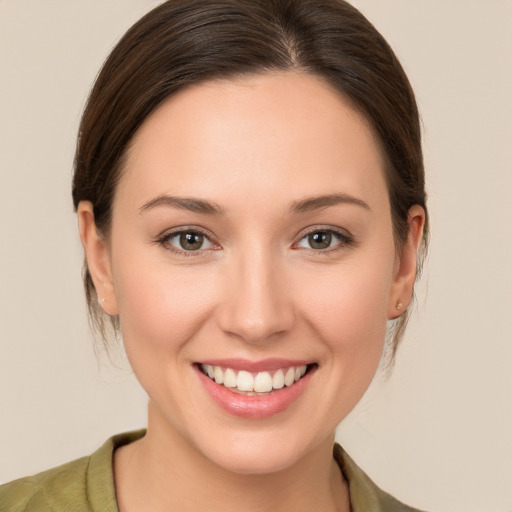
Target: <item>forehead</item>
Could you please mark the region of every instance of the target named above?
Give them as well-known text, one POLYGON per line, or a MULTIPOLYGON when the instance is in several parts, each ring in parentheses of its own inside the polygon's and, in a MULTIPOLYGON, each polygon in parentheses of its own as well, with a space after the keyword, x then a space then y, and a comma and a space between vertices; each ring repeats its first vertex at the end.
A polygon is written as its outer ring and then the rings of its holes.
POLYGON ((141 203, 158 194, 207 196, 220 202, 247 192, 251 197, 294 196, 329 193, 334 190, 359 195, 381 194, 385 189, 382 158, 369 126, 365 119, 328 85, 314 76, 292 72, 284 72, 226 80, 216 80, 185 88, 162 104, 142 125, 132 141, 119 187, 118 193, 129 193, 132 200, 141 203))

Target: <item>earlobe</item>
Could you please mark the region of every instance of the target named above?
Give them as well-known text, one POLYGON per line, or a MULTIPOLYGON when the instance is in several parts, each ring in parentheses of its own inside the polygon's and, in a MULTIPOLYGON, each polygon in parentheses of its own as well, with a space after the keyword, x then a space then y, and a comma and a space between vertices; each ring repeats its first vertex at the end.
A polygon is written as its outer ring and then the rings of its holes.
POLYGON ((409 209, 408 222, 408 236, 400 251, 397 255, 388 309, 388 319, 394 319, 401 315, 407 308, 412 298, 417 271, 417 266, 418 256, 421 244, 425 222, 425 211, 420 205, 415 205, 409 209))
POLYGON ((92 203, 88 201, 81 201, 78 206, 77 211, 80 237, 85 252, 88 268, 98 296, 98 301, 103 310, 110 315, 118 315, 117 303, 113 281, 108 246, 106 241, 99 233, 96 226, 94 216, 94 211, 92 203))

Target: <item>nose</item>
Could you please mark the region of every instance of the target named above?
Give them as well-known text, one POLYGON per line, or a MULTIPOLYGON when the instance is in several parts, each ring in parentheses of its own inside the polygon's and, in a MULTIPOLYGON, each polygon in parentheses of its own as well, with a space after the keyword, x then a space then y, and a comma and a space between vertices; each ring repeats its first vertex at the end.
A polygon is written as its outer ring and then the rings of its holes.
POLYGON ((261 251, 248 255, 239 257, 229 265, 229 270, 223 278, 224 283, 222 299, 218 309, 218 321, 221 329, 225 332, 238 337, 249 343, 256 343, 265 341, 290 330, 294 322, 294 310, 283 270, 269 253, 261 251))

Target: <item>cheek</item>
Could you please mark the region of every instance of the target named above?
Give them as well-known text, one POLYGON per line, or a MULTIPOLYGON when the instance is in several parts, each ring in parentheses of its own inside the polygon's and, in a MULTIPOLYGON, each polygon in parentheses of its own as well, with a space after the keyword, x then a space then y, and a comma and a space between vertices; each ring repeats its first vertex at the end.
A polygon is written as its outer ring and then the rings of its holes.
POLYGON ((209 313, 215 292, 215 284, 210 271, 200 267, 190 268, 172 266, 165 262, 145 261, 143 256, 134 255, 130 259, 122 258, 114 268, 114 277, 123 340, 127 349, 143 349, 151 346, 156 358, 166 351, 175 351, 181 348, 203 324, 209 313))
MULTIPOLYGON (((361 399, 375 375, 382 353, 387 327, 387 305, 392 273, 392 259, 384 257, 379 263, 374 259, 362 257, 353 261, 344 261, 340 266, 316 270, 313 278, 303 282, 303 286, 294 288, 294 295, 301 306, 300 315, 308 333, 313 339, 320 355, 319 362, 326 380, 322 384, 322 398, 318 400, 318 408, 326 407, 330 412, 330 420, 325 423, 331 427, 342 421, 361 399)), ((311 271, 302 275, 312 275, 311 271)))
POLYGON ((386 332, 387 320, 387 308, 392 264, 391 260, 380 263, 367 264, 363 261, 340 267, 336 271, 330 270, 316 275, 315 279, 309 281, 309 285, 302 290, 303 315, 321 336, 328 347, 330 353, 342 356, 336 363, 352 367, 357 368, 359 364, 373 366, 380 356, 386 332))

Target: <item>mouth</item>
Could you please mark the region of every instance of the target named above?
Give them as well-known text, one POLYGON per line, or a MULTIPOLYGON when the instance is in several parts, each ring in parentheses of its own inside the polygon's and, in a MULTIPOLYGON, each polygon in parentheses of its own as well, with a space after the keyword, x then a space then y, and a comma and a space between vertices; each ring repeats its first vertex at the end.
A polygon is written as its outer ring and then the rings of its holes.
POLYGON ((259 420, 280 414, 291 408, 295 402, 299 402, 302 395, 312 396, 306 392, 319 366, 318 363, 305 360, 274 358, 257 361, 229 358, 231 359, 212 359, 195 362, 193 366, 206 394, 212 398, 214 402, 231 415, 249 419, 255 419, 259 420))
POLYGON ((292 408, 292 404, 300 401, 300 397, 306 394, 314 375, 319 367, 318 363, 305 360, 294 360, 277 358, 254 361, 230 358, 224 359, 206 360, 194 363, 193 367, 207 395, 222 409, 231 415, 247 419, 260 420, 278 415, 292 408))
POLYGON ((199 370, 212 381, 234 393, 247 396, 266 396, 271 394, 284 388, 289 388, 301 380, 304 376, 312 371, 317 365, 314 363, 289 366, 254 372, 242 369, 231 368, 213 364, 199 363, 198 366, 199 370))

